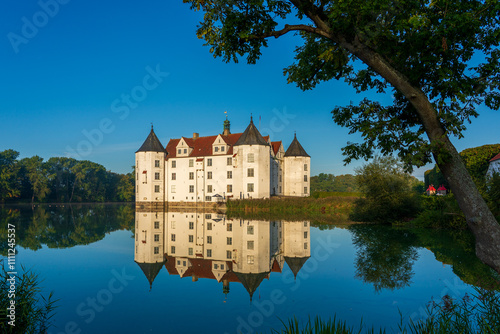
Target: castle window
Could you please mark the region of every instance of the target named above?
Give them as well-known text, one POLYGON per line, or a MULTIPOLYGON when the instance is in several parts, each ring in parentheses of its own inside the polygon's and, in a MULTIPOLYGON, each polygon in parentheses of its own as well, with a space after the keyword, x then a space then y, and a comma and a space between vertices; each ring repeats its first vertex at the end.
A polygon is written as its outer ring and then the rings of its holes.
POLYGON ((227 226, 227 231, 232 231, 232 223, 228 223, 227 226))
POLYGON ((154 240, 155 242, 159 242, 160 238, 160 235, 159 234, 155 234, 154 236, 154 240))
POLYGON ((227 259, 231 259, 232 257, 232 253, 229 249, 227 252, 226 250, 226 257, 227 259))
POLYGON ((181 154, 182 153, 182 149, 178 149, 178 154, 181 154))
POLYGON ((254 162, 254 154, 252 153, 248 153, 247 158, 247 162, 252 163, 254 162))
POLYGON ((253 225, 249 225, 248 227, 247 225, 247 234, 249 235, 253 235, 254 233, 254 227, 253 225))
POLYGON ((171 253, 174 254, 175 254, 175 246, 171 246, 171 253))
POLYGON ((176 235, 175 234, 171 234, 171 241, 175 241, 176 239, 176 235))
POLYGON ((306 243, 308 242, 304 243, 304 249, 308 249, 308 244, 306 243))
POLYGON ((279 187, 279 191, 281 194, 282 190, 282 187, 280 185, 279 187))
POLYGON ((193 248, 188 248, 188 255, 193 255, 193 248))
POLYGON ((207 244, 212 244, 212 236, 207 236, 207 244))
POLYGON ((228 179, 232 179, 232 171, 227 171, 227 177, 228 179))
POLYGON ((207 223, 207 230, 212 230, 212 223, 207 223))
POLYGON ((211 219, 212 218, 211 214, 205 214, 205 219, 211 219))
POLYGON ((176 180, 176 173, 172 173, 171 178, 172 180, 176 180))
POLYGON ((160 173, 159 172, 155 172, 155 180, 160 180, 160 173))
POLYGON ((184 154, 187 154, 187 149, 184 149, 184 154))
POLYGON ((308 232, 306 231, 304 231, 304 238, 307 238, 308 232))
POLYGON ((253 264, 254 262, 254 257, 253 255, 249 255, 248 257, 247 255, 247 264, 253 264))
POLYGON ((154 247, 154 254, 159 254, 159 247, 154 247))
POLYGON ((189 222, 189 229, 192 229, 190 230, 194 229, 194 222, 189 222))
POLYGON ((160 167, 160 161, 159 160, 155 160, 155 167, 160 167))
POLYGON ((304 171, 307 171, 308 169, 308 165, 306 164, 304 164, 304 171))
POLYGON ((171 193, 176 193, 176 185, 171 185, 171 193))
POLYGON ((172 168, 176 168, 176 161, 174 160, 172 160, 171 165, 172 168))
POLYGON ((307 227, 308 225, 307 221, 304 222, 304 227, 307 227))
POLYGON ((160 191, 160 186, 159 185, 155 185, 155 189, 154 187, 155 191, 155 193, 159 193, 160 191))
POLYGON ((159 221, 155 221, 154 224, 154 229, 159 229, 160 223, 159 221))
POLYGON ((219 148, 217 147, 215 147, 214 150, 216 152, 218 152, 219 148))
POLYGON ((212 172, 208 172, 207 175, 207 179, 212 179, 212 172))
POLYGON ((307 194, 307 187, 304 187, 304 193, 307 194))
POLYGON ((252 183, 248 183, 247 186, 247 192, 254 192, 254 184, 252 183))
POLYGON ((212 158, 208 158, 207 161, 207 166, 212 166, 212 158))
POLYGON ((223 145, 221 148, 221 152, 224 152, 225 151, 225 147, 223 145))
POLYGON ((193 235, 189 235, 188 238, 188 239, 190 243, 194 242, 194 236, 193 235))
POLYGON ((247 241, 247 249, 249 250, 253 250, 254 248, 254 241, 247 241))
POLYGON ((279 182, 282 182, 282 175, 279 175, 279 182))
POLYGON ((247 171, 247 176, 250 177, 254 177, 254 169, 252 168, 248 168, 247 171))
POLYGON ((189 191, 190 193, 194 193, 194 185, 190 185, 189 187, 189 191))
POLYGON ((212 198, 211 196, 205 196, 205 201, 210 202, 212 198))
POLYGON ((233 189, 232 191, 232 185, 230 184, 228 185, 227 186, 227 191, 228 193, 232 193, 233 189))
POLYGON ((207 249, 207 257, 212 257, 212 250, 211 249, 207 249))
POLYGON ((189 167, 193 167, 194 165, 194 159, 190 159, 189 162, 189 167))
POLYGON ((231 237, 227 237, 227 245, 232 245, 232 238, 231 237))
POLYGON ((194 172, 189 172, 189 179, 192 180, 194 179, 194 172))
POLYGON ((232 165, 232 159, 233 158, 229 157, 227 159, 227 165, 230 166, 232 165))
POLYGON ((304 175, 304 182, 307 182, 307 175, 304 175))

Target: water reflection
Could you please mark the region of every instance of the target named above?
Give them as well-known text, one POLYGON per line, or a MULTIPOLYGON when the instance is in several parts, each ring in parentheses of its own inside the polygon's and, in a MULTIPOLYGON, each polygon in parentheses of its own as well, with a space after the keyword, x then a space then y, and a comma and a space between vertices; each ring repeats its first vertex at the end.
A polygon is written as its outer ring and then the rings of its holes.
POLYGON ((310 257, 310 221, 298 221, 294 222, 230 219, 223 214, 192 212, 136 212, 135 237, 135 261, 143 271, 151 288, 156 277, 164 266, 170 275, 177 275, 182 278, 190 277, 194 283, 200 278, 211 279, 221 283, 222 292, 227 295, 230 290, 230 283, 241 283, 247 290, 251 300, 254 293, 264 279, 269 279, 270 272, 281 272, 285 262, 296 277, 303 265, 310 257))

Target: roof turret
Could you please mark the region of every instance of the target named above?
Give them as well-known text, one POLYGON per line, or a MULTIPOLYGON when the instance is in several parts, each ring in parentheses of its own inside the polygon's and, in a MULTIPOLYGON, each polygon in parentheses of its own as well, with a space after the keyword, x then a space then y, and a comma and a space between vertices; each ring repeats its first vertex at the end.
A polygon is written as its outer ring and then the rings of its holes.
POLYGON ((250 123, 246 129, 242 134, 238 140, 234 145, 234 146, 243 145, 262 145, 269 146, 269 144, 263 137, 255 126, 252 117, 251 118, 250 123))
POLYGON ((153 125, 151 125, 151 130, 148 136, 145 141, 136 153, 139 152, 164 152, 165 150, 163 146, 159 140, 154 132, 153 127, 153 125))
POLYGON ((310 157, 306 152, 297 139, 295 134, 292 142, 286 151, 284 156, 286 157, 291 156, 299 156, 310 157))

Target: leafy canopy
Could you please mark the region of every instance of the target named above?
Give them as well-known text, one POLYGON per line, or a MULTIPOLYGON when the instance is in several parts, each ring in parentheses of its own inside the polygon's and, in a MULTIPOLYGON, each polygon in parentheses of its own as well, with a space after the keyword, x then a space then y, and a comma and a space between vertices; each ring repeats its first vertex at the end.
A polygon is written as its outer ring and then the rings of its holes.
POLYGON ((358 93, 373 89, 393 95, 393 103, 388 106, 365 98, 359 105, 337 106, 332 111, 334 121, 350 129, 350 133, 361 132, 364 143, 349 143, 343 150, 346 163, 359 158, 369 159, 377 149, 385 156, 396 150, 407 169, 430 162, 431 152, 438 153, 440 149, 423 137, 426 130, 422 117, 418 116, 414 106, 402 92, 388 86, 386 79, 394 73, 401 80, 424 93, 434 109, 446 134, 461 137, 467 122, 478 115, 476 108, 481 103, 493 109, 500 108, 500 52, 498 48, 500 40, 500 0, 466 1, 434 0, 430 1, 408 0, 403 1, 377 0, 368 1, 362 0, 331 1, 321 0, 184 0, 192 9, 204 11, 204 17, 197 31, 198 37, 204 39, 214 56, 224 60, 237 62, 244 55, 248 63, 253 64, 260 58, 262 47, 267 47, 267 37, 279 37, 290 32, 297 32, 302 39, 295 51, 295 63, 284 69, 289 83, 294 83, 303 90, 311 89, 321 82, 341 78, 354 87, 358 93), (365 65, 371 58, 385 64, 386 73, 365 65))

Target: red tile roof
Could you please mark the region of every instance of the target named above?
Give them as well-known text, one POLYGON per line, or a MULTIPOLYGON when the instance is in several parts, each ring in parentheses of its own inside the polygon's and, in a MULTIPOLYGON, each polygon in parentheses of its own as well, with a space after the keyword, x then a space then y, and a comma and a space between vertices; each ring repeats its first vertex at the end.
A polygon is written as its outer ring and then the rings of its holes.
MULTIPOLYGON (((177 153, 176 148, 180 140, 183 138, 189 147, 193 149, 189 157, 213 156, 212 149, 212 145, 218 136, 211 136, 199 137, 196 139, 183 137, 178 139, 171 139, 167 145, 166 149, 167 153, 167 159, 171 158, 175 158, 177 153)), ((224 141, 230 146, 228 150, 225 154, 233 154, 233 146, 243 133, 236 133, 234 134, 230 134, 227 136, 221 135, 224 141)))
POLYGON ((500 159, 500 153, 498 154, 491 159, 490 162, 492 162, 500 159))
POLYGON ((445 185, 442 185, 436 190, 440 191, 444 191, 442 190, 446 191, 447 189, 443 186, 445 185))
POLYGON ((277 272, 281 273, 282 271, 279 264, 277 260, 275 259, 273 263, 271 271, 273 272, 277 272))
POLYGON ((430 185, 427 190, 428 191, 436 191, 436 189, 431 185, 430 185))
POLYGON ((281 145, 282 141, 277 141, 275 142, 271 142, 272 148, 275 155, 277 154, 281 145))

